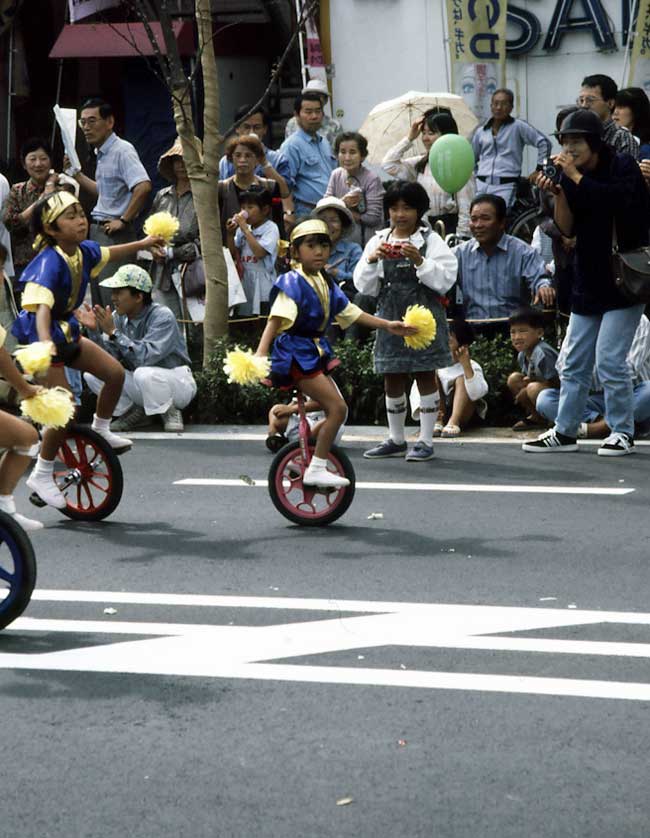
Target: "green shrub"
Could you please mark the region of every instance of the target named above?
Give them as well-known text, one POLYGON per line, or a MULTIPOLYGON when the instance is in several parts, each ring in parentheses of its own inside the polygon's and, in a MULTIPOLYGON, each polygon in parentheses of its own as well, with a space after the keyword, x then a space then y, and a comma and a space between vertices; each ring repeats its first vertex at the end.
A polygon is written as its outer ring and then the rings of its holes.
MULTIPOLYGON (((233 336, 219 340, 205 367, 195 372, 198 392, 190 418, 195 422, 208 423, 253 424, 265 423, 268 411, 273 404, 288 399, 288 393, 265 387, 242 387, 228 383, 222 368, 226 352, 237 344, 242 348, 257 345, 257 328, 254 334, 247 335, 242 329, 237 338, 233 336)), ((360 346, 350 340, 343 340, 336 344, 335 353, 341 363, 334 376, 348 405, 350 424, 372 424, 385 422, 383 378, 373 371, 373 340, 360 346)), ((489 338, 479 337, 472 346, 472 357, 482 366, 489 388, 486 399, 488 406, 487 422, 492 425, 509 425, 518 415, 506 386, 507 376, 517 368, 516 355, 507 337, 497 335, 489 338)), ((554 332, 550 331, 546 339, 554 345, 554 332)))

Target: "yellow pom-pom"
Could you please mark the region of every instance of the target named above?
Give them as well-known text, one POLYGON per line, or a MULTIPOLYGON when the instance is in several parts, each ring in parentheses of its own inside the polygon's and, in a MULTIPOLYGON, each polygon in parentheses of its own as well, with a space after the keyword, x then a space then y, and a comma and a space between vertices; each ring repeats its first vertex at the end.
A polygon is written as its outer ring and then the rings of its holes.
POLYGON ((52 359, 51 349, 53 344, 49 341, 42 341, 33 343, 19 350, 15 353, 15 357, 26 374, 33 375, 45 374, 49 369, 52 359))
POLYGON ((149 236, 161 236, 169 245, 179 229, 179 220, 167 211, 162 211, 151 215, 146 220, 143 226, 145 234, 149 236))
POLYGON ((21 410, 22 414, 37 424, 54 428, 64 428, 73 417, 75 409, 71 393, 62 386, 49 389, 45 389, 37 395, 21 402, 21 410))
POLYGON ((270 363, 268 357, 255 355, 249 350, 243 350, 238 347, 228 352, 223 367, 224 371, 228 377, 228 383, 234 383, 245 386, 259 384, 262 379, 267 378, 270 372, 270 363))
POLYGON ((405 325, 414 327, 418 330, 416 334, 404 337, 404 341, 409 348, 416 350, 422 350, 429 346, 435 338, 437 329, 435 320, 431 311, 421 305, 413 305, 408 307, 403 319, 405 325))

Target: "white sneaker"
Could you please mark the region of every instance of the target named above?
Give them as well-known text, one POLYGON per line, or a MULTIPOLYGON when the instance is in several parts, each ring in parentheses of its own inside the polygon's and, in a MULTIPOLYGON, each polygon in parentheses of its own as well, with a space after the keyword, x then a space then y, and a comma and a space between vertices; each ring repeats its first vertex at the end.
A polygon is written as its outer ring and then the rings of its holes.
POLYGON ((314 467, 311 463, 303 475, 303 485, 320 487, 325 488, 345 488, 351 484, 348 479, 330 471, 323 467, 314 467))
POLYGON ((634 440, 625 433, 615 432, 606 438, 596 453, 601 456, 621 456, 635 453, 634 440))
POLYGON ((108 429, 99 429, 93 426, 92 429, 106 441, 117 454, 121 454, 130 450, 133 444, 131 440, 125 437, 120 436, 108 429))
POLYGON ((182 414, 180 410, 172 406, 162 416, 164 431, 169 432, 184 432, 184 424, 182 414))
POLYGON ((25 484, 46 504, 58 509, 62 509, 67 506, 65 497, 56 485, 51 474, 43 476, 32 473, 25 484))
POLYGON ((587 423, 583 422, 579 424, 577 435, 577 439, 588 439, 588 427, 587 423))
POLYGON ((26 517, 17 512, 11 513, 11 517, 27 532, 40 530, 44 528, 44 524, 40 521, 26 517))

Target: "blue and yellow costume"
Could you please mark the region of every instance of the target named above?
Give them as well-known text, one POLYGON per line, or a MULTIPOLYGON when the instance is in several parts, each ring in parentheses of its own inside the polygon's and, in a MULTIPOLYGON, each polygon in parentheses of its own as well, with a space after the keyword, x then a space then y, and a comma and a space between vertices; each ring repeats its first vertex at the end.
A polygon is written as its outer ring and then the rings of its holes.
MULTIPOLYGON (((351 303, 337 284, 329 280, 321 273, 313 275, 304 272, 299 264, 294 269, 279 276, 270 293, 270 317, 279 317, 282 322, 271 351, 271 379, 274 385, 283 388, 289 388, 301 377, 328 371, 334 359, 331 346, 324 336, 327 329, 335 321, 343 330, 353 324, 362 313, 360 308, 351 303)), ((293 239, 312 234, 329 235, 325 222, 315 220, 302 223, 294 230, 293 239)))
MULTIPOLYGON (((99 274, 109 259, 109 249, 101 247, 95 242, 88 240, 82 242, 72 256, 67 255, 59 247, 47 245, 41 240, 37 240, 35 247, 40 247, 38 254, 27 266, 21 275, 22 309, 12 328, 12 332, 21 344, 33 343, 39 340, 36 325, 36 312, 39 305, 44 304, 51 308, 51 339, 56 345, 79 341, 80 327, 73 313, 83 302, 90 279, 99 274)), ((58 205, 49 211, 48 224, 56 219, 51 217, 58 210, 58 215, 73 203, 78 203, 71 193, 55 193, 58 205)))

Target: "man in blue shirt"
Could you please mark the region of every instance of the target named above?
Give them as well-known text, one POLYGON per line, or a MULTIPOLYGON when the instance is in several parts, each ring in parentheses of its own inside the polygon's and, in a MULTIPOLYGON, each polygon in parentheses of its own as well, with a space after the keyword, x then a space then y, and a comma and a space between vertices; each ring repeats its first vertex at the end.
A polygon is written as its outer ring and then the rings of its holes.
MULTIPOLYGON (((102 246, 111 246, 136 240, 134 222, 144 207, 152 186, 150 179, 133 145, 114 134, 114 118, 112 106, 100 98, 88 99, 82 106, 79 124, 89 145, 93 147, 97 156, 96 181, 79 171, 72 173, 81 188, 98 200, 91 214, 90 238, 102 246)), ((106 290, 100 292, 99 282, 121 264, 113 261, 108 269, 104 269, 92 283, 91 291, 94 302, 106 305, 110 302, 110 293, 106 290)))
POLYGON ((527 284, 533 304, 540 303, 547 307, 554 303, 555 293, 541 257, 534 249, 521 240, 505 233, 506 204, 502 197, 491 194, 477 195, 470 207, 470 230, 474 237, 453 249, 458 262, 458 282, 462 292, 465 317, 470 320, 506 319, 516 309, 522 306, 522 281, 527 284))
POLYGON ((501 195, 509 207, 514 200, 516 183, 521 174, 523 153, 525 145, 536 147, 538 151, 538 170, 551 154, 551 142, 545 135, 523 120, 513 118, 511 114, 514 104, 514 93, 508 89, 498 89, 493 95, 491 101, 492 116, 484 125, 477 128, 472 138, 472 145, 477 163, 476 168, 477 192, 501 195))
POLYGON ((282 143, 280 151, 287 161, 289 172, 286 179, 293 193, 296 213, 298 217, 309 215, 326 191, 330 175, 336 165, 335 159, 329 142, 318 133, 323 121, 323 111, 321 97, 316 93, 301 93, 296 97, 294 110, 299 129, 282 143))
MULTIPOLYGON (((269 113, 263 107, 249 115, 251 105, 241 105, 234 114, 234 122, 236 123, 244 117, 244 121, 239 124, 235 130, 236 135, 241 136, 255 134, 262 143, 265 153, 265 160, 255 168, 255 174, 262 177, 270 178, 269 170, 274 170, 287 180, 288 166, 280 152, 267 148, 264 142, 268 135, 270 127, 269 113)), ((219 180, 225 180, 233 175, 235 171, 233 163, 224 154, 219 163, 219 180)))

